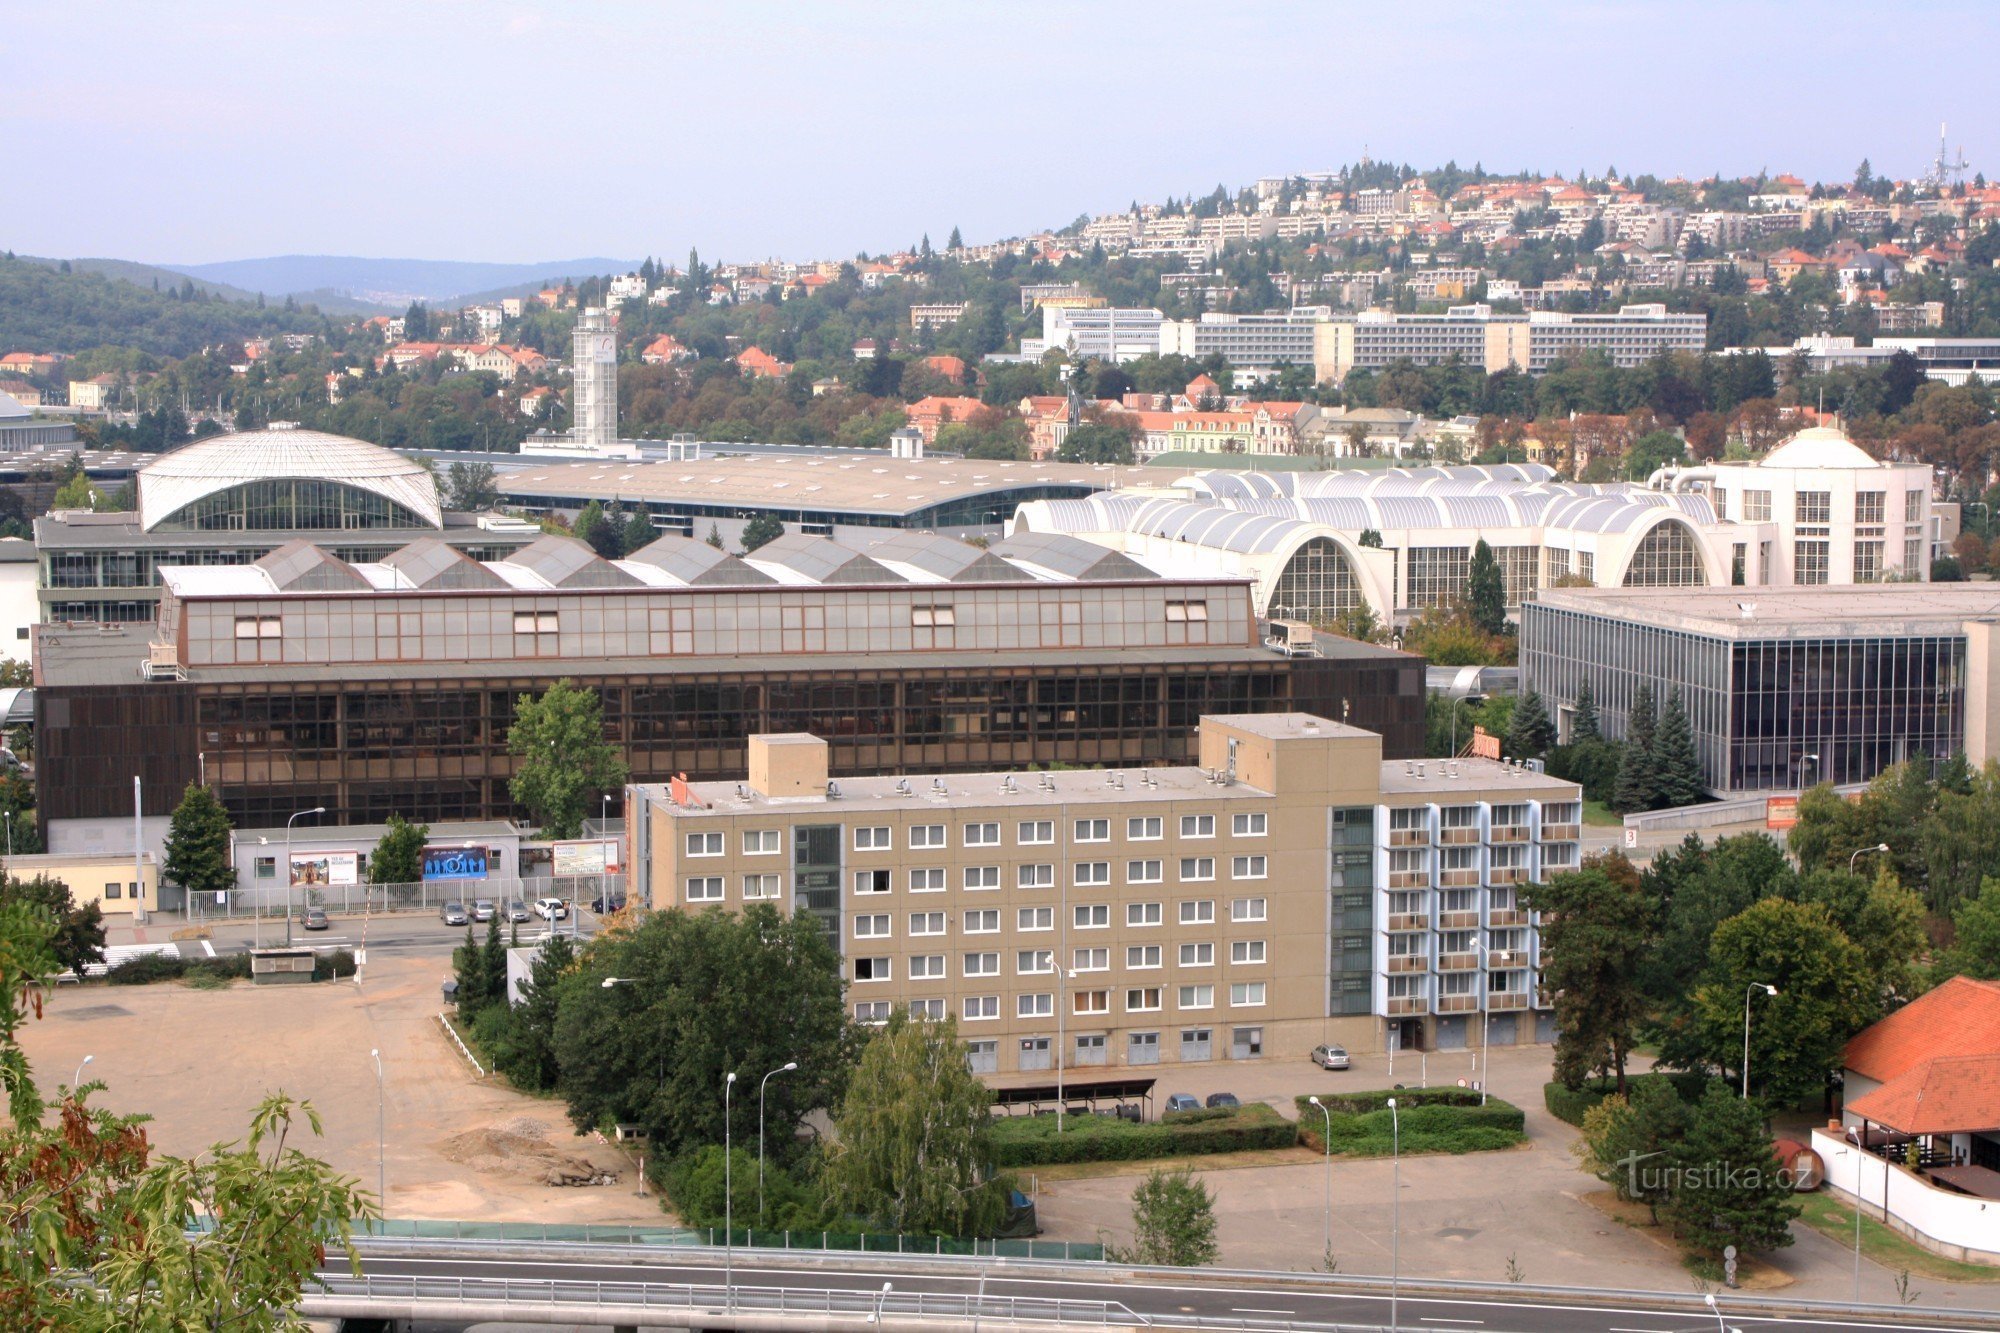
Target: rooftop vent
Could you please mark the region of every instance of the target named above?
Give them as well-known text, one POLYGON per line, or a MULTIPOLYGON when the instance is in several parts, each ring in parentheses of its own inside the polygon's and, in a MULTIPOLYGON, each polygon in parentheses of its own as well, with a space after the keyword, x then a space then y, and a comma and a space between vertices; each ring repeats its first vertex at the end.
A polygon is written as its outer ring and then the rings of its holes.
POLYGON ((828 799, 839 799, 841 795, 841 791, 839 785, 836 781, 829 781, 826 785, 826 795, 828 799))
POLYGON ((899 779, 895 786, 895 790, 898 794, 907 795, 911 793, 911 785, 907 779, 899 779))

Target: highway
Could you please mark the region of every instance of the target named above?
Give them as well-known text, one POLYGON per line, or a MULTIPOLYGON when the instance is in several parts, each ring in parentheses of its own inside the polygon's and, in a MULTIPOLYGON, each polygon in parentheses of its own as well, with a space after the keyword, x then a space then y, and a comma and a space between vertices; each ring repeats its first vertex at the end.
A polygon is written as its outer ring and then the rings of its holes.
MULTIPOLYGON (((1077 1325, 1186 1327, 1219 1325, 1271 1329, 1345 1326, 1390 1327, 1391 1293, 1373 1281, 1364 1288, 1317 1276, 1220 1274, 1209 1280, 1190 1274, 1109 1268, 1101 1278, 1076 1265, 1024 1266, 964 1260, 935 1266, 890 1256, 833 1256, 737 1251, 732 1282, 742 1307, 775 1309, 780 1295, 837 1293, 832 1308, 857 1310, 879 1299, 884 1322, 947 1324, 937 1302, 921 1310, 923 1297, 982 1300, 989 1319, 1003 1318, 1002 1301, 1018 1319, 1052 1321, 1059 1302, 1066 1302, 1064 1320, 1077 1325)), ((1695 1333, 1711 1328, 1748 1330, 1778 1326, 1832 1330, 1952 1330, 2000 1327, 2000 1314, 1976 1311, 1948 1314, 1870 1308, 1856 1314, 1759 1313, 1729 1292, 1719 1293, 1720 1318, 1689 1294, 1663 1295, 1660 1302, 1679 1301, 1673 1309, 1524 1287, 1517 1291, 1404 1294, 1395 1303, 1396 1327, 1438 1333, 1695 1333)), ((559 1284, 565 1300, 588 1304, 595 1283, 613 1294, 636 1283, 707 1287, 706 1304, 721 1308, 722 1255, 632 1252, 630 1259, 606 1258, 595 1248, 572 1259, 365 1254, 364 1273, 374 1279, 467 1279, 469 1293, 482 1290, 479 1280, 510 1280, 528 1294, 532 1283, 559 1284)), ((324 1274, 340 1288, 353 1280, 344 1270, 324 1274)))

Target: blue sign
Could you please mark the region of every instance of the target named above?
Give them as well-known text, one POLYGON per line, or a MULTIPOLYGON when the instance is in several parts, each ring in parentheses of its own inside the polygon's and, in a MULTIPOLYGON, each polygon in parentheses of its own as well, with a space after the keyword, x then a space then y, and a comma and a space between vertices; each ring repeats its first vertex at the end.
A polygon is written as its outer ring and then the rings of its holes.
POLYGON ((488 876, 489 848, 436 847, 424 849, 422 864, 422 877, 424 881, 464 879, 482 879, 488 876))

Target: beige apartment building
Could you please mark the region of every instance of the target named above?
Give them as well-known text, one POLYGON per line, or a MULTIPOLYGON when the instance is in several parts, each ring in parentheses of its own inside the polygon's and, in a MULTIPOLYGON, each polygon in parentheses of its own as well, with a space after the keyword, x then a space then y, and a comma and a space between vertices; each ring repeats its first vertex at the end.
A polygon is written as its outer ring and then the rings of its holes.
POLYGON ((1305 713, 1204 716, 1194 767, 829 778, 827 741, 805 734, 751 736, 747 781, 633 785, 635 891, 654 908, 727 908, 760 901, 818 917, 838 943, 854 1018, 883 1023, 897 1008, 958 1020, 976 1072, 996 1073, 1263 1058, 1302 1059, 1322 1041, 1359 1051, 1476 1046, 1482 1017, 1493 1046, 1551 1039, 1552 1029, 1536 984, 1537 934, 1517 895, 1522 883, 1578 864, 1578 787, 1498 760, 1382 761, 1379 735, 1305 713))

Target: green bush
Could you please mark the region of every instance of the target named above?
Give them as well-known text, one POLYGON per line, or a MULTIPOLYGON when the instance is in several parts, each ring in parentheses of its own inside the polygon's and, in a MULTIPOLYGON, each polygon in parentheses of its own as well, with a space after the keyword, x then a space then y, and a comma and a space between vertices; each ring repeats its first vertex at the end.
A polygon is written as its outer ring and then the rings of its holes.
POLYGON ((188 960, 184 961, 184 975, 191 980, 197 977, 211 978, 217 981, 248 979, 252 975, 250 955, 247 951, 188 960))
POLYGON ((313 976, 314 982, 350 977, 356 972, 356 964, 353 952, 344 949, 316 955, 313 976))
MULTIPOLYGON (((1610 1078, 1588 1080, 1581 1088, 1573 1089, 1559 1082, 1545 1083, 1544 1096, 1546 1109, 1555 1117, 1580 1128, 1586 1114, 1616 1090, 1615 1080, 1610 1078)), ((1682 1100, 1691 1104, 1700 1098, 1711 1076, 1702 1071, 1628 1075, 1626 1080, 1628 1088, 1643 1082, 1664 1081, 1670 1084, 1682 1100)))
MULTIPOLYGON (((1396 1151, 1398 1119, 1400 1123, 1400 1148, 1403 1153, 1461 1153, 1504 1149, 1525 1141, 1525 1117, 1521 1109, 1495 1097, 1482 1107, 1476 1090, 1449 1087, 1429 1089, 1398 1089, 1320 1097, 1330 1112, 1333 1152, 1346 1156, 1387 1156, 1396 1151), (1394 1115, 1385 1105, 1390 1096, 1399 1101, 1394 1115)), ((1328 1119, 1302 1095, 1296 1101, 1300 1116, 1298 1127, 1300 1142, 1317 1151, 1325 1152, 1328 1119)))
POLYGON ((1253 1103, 1234 1110, 1219 1108, 1176 1114, 1152 1124, 1138 1124, 1108 1116, 1067 1116, 1059 1138, 1054 1116, 999 1117, 994 1122, 990 1138, 997 1166, 1016 1167, 1092 1161, 1125 1161, 1290 1147, 1297 1143, 1297 1127, 1264 1103, 1253 1103))
POLYGON ((126 985, 138 985, 180 978, 185 972, 185 962, 178 955, 148 954, 131 957, 109 968, 105 978, 113 984, 126 985))
POLYGON ((1310 1105, 1309 1097, 1315 1095, 1336 1115, 1343 1113, 1357 1114, 1384 1109, 1389 1098, 1397 1098, 1399 1110, 1406 1111, 1414 1107, 1435 1105, 1456 1106, 1478 1106, 1482 1097, 1476 1089, 1446 1086, 1433 1088, 1406 1088, 1331 1094, 1327 1093, 1301 1094, 1294 1099, 1302 1125, 1307 1117, 1318 1118, 1319 1112, 1310 1105))

